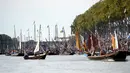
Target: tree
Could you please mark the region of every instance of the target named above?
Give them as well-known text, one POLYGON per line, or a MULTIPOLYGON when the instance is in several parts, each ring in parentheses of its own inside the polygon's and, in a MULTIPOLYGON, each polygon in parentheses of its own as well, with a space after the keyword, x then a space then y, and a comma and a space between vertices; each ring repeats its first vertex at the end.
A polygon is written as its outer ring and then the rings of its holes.
POLYGON ((73 34, 76 30, 81 29, 78 31, 83 32, 85 29, 85 31, 90 30, 92 30, 95 26, 96 24, 96 26, 100 24, 98 23, 105 23, 100 25, 103 25, 108 24, 109 20, 112 22, 123 19, 126 17, 129 17, 130 15, 130 5, 129 7, 130 3, 130 0, 102 0, 104 1, 100 1, 98 2, 82 14, 80 14, 77 16, 76 17, 73 22, 72 28, 73 30, 72 29, 73 34), (126 13, 124 13, 124 11, 126 8, 126 13), (111 16, 109 19, 108 16, 111 16))
POLYGON ((0 34, 0 48, 1 52, 0 50, 1 53, 5 53, 5 51, 8 47, 9 49, 13 46, 11 37, 5 34, 0 34))

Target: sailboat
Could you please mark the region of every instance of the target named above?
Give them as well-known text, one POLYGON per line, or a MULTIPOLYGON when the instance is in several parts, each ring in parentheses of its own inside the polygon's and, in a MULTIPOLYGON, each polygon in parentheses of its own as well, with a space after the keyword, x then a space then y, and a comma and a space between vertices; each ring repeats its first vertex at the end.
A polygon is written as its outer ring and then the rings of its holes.
POLYGON ((5 52, 6 57, 7 56, 8 56, 12 55, 10 53, 10 51, 7 44, 6 54, 5 52))
POLYGON ((19 52, 17 56, 24 56, 24 52, 23 54, 22 50, 23 52, 22 47, 22 43, 20 39, 19 44, 19 49, 18 47, 19 51, 19 52))
MULTIPOLYGON (((96 37, 92 35, 93 36, 89 36, 88 41, 89 45, 87 46, 91 46, 89 48, 91 51, 93 47, 93 51, 91 52, 89 52, 88 58, 92 60, 100 60, 108 58, 110 58, 116 61, 125 61, 126 59, 127 54, 127 50, 122 50, 120 46, 119 48, 119 44, 116 32, 114 31, 115 36, 111 36, 112 40, 112 52, 108 52, 108 48, 106 52, 107 53, 101 54, 101 53, 97 55, 96 53, 95 55, 96 46, 93 46, 98 44, 94 43, 96 38, 96 37)), ((100 48, 101 51, 99 52, 102 52, 102 49, 100 48)))
POLYGON ((22 49, 22 30, 20 30, 20 38, 19 43, 18 52, 16 53, 10 54, 13 56, 24 56, 24 53, 22 49))
POLYGON ((41 24, 40 26, 39 33, 39 37, 35 48, 34 51, 34 55, 32 56, 28 56, 26 52, 24 50, 24 55, 25 53, 24 58, 25 59, 45 59, 48 52, 46 52, 42 54, 39 53, 40 49, 40 38, 41 28, 41 24), (37 55, 37 53, 38 53, 38 54, 37 55))

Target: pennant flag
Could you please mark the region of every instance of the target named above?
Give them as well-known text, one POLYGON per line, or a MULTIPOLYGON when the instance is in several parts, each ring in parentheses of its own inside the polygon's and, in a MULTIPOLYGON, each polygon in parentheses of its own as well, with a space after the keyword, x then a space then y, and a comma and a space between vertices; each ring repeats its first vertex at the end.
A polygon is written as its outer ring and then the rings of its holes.
POLYGON ((63 33, 65 31, 64 28, 64 26, 60 32, 63 33))

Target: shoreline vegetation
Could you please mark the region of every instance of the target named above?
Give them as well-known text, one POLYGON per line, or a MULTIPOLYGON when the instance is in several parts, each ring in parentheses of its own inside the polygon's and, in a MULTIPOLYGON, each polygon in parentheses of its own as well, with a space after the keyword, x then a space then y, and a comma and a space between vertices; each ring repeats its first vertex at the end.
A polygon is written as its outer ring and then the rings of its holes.
MULTIPOLYGON (((130 9, 129 4, 130 6, 130 0, 101 0, 95 4, 90 8, 82 14, 80 14, 77 16, 76 17, 74 20, 72 26, 71 24, 71 29, 74 34, 77 30, 78 31, 82 34, 85 32, 88 32, 86 33, 90 32, 90 29, 93 33, 95 29, 95 27, 99 28, 99 27, 103 29, 101 30, 103 30, 107 29, 103 27, 107 27, 108 28, 109 23, 115 23, 113 22, 120 21, 121 21, 125 19, 125 18, 130 19, 129 16, 130 18, 130 9)), ((100 30, 102 29, 97 29, 100 30)), ((113 25, 115 24, 111 24, 113 25)))
MULTIPOLYGON (((49 51, 49 54, 52 55, 69 55, 74 54, 77 50, 74 46, 74 37, 70 36, 72 37, 69 37, 69 40, 65 41, 53 41, 55 40, 48 42, 50 41, 40 41, 40 48, 41 48, 43 49, 39 51, 42 52, 44 51, 42 50, 46 51, 49 51)), ((0 54, 5 54, 9 52, 10 53, 14 53, 12 52, 18 53, 19 49, 18 50, 19 43, 20 41, 16 38, 12 38, 9 36, 5 34, 0 34, 0 54)), ((30 41, 21 42, 22 47, 21 45, 22 50, 20 51, 26 50, 27 53, 33 53, 34 50, 37 42, 33 40, 28 40, 30 41)))

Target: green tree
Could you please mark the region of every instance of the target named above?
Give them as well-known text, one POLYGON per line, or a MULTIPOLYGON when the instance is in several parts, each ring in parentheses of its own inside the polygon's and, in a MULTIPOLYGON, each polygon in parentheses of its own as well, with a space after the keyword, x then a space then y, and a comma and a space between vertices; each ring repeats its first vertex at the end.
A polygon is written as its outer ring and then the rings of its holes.
POLYGON ((98 2, 82 14, 80 14, 77 16, 76 17, 73 22, 72 32, 76 32, 74 31, 79 30, 81 32, 94 29, 95 26, 99 25, 104 26, 104 25, 107 26, 107 25, 104 24, 108 24, 109 21, 111 21, 111 22, 123 19, 126 17, 129 17, 130 15, 130 5, 129 7, 130 3, 130 0, 102 0, 104 1, 100 1, 98 2), (123 11, 126 10, 126 12, 123 11), (110 18, 107 17, 110 16, 110 18))
POLYGON ((11 37, 5 34, 0 34, 0 51, 1 53, 5 53, 5 51, 8 47, 9 49, 13 46, 11 37))

